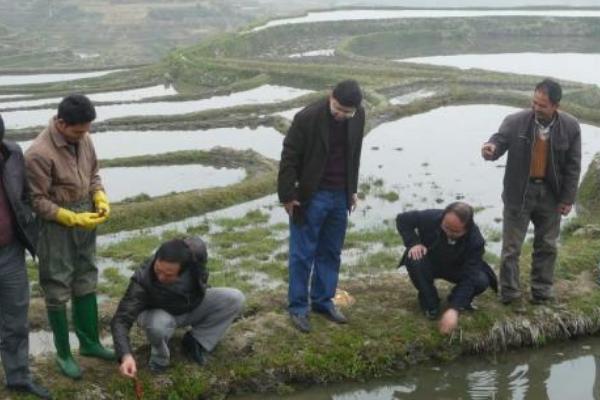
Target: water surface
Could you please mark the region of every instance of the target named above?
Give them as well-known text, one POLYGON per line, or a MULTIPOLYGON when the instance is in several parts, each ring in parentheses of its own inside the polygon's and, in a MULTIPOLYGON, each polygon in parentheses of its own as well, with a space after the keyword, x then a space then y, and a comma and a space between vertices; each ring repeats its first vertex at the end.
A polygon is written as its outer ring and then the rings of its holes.
POLYGON ((10 74, 0 75, 0 86, 33 84, 59 82, 66 81, 70 81, 89 78, 94 78, 104 76, 114 72, 122 71, 122 69, 112 69, 114 70, 109 70, 74 73, 58 73, 36 74, 16 74, 14 75, 10 74))

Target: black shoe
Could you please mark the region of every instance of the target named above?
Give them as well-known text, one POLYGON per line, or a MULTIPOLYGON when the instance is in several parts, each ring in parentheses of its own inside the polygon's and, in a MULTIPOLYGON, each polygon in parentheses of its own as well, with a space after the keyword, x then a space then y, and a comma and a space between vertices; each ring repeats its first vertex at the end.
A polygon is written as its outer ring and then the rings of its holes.
POLYGON ((424 315, 430 320, 435 320, 439 317, 440 311, 440 309, 438 308, 434 308, 430 309, 424 310, 424 315))
POLYGON ((307 316, 305 315, 301 315, 290 313, 290 317, 293 325, 300 331, 304 333, 308 333, 311 331, 311 327, 307 316))
POLYGON ((463 307, 459 307, 458 310, 459 311, 461 312, 466 311, 472 312, 477 310, 478 309, 477 306, 476 306, 471 303, 469 303, 469 304, 463 307))
POLYGON ((344 324, 348 323, 348 319, 343 315, 339 309, 334 306, 328 309, 313 309, 314 312, 319 313, 323 315, 328 319, 333 322, 340 324, 344 324))
POLYGON ((537 305, 552 306, 557 304, 556 299, 553 297, 546 297, 532 296, 531 300, 530 298, 530 303, 533 305, 537 305))
POLYGON ((198 365, 203 366, 206 362, 206 350, 202 346, 192 335, 191 331, 187 331, 184 335, 182 339, 182 349, 185 356, 192 361, 196 362, 198 365))
POLYGON ((163 365, 150 361, 148 365, 150 370, 153 374, 158 375, 166 373, 166 372, 169 367, 168 365, 163 365))
POLYGON ((7 385, 6 388, 11 391, 30 394, 42 399, 52 399, 51 393, 44 387, 40 385, 36 384, 32 382, 28 382, 30 383, 11 385, 7 385))

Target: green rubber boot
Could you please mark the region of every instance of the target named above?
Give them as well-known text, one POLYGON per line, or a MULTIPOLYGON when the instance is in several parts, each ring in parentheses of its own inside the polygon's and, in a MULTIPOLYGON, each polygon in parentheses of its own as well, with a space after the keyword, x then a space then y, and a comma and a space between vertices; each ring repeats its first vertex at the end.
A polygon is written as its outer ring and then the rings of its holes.
POLYGON ((105 360, 113 361, 117 359, 114 351, 107 349, 100 344, 98 326, 98 311, 96 293, 91 293, 80 297, 74 297, 72 304, 73 322, 75 327, 75 331, 80 343, 80 354, 83 356, 99 358, 105 360))
POLYGON ((57 353, 56 361, 63 374, 73 379, 80 379, 82 375, 82 372, 78 364, 72 355, 69 342, 69 327, 67 319, 66 309, 64 308, 57 310, 48 310, 48 318, 53 334, 54 342, 57 353))

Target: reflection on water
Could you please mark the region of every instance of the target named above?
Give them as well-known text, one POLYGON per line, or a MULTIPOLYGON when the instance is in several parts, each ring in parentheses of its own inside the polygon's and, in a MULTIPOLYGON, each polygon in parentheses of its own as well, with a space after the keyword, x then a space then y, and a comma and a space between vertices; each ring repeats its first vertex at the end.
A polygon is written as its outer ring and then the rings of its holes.
POLYGON ((592 84, 600 85, 600 54, 562 53, 503 53, 499 54, 474 54, 410 58, 399 60, 409 62, 457 67, 463 69, 475 68, 512 73, 537 75, 592 84))
POLYGON ((482 10, 411 10, 407 10, 389 9, 385 10, 361 9, 356 10, 346 10, 315 12, 310 12, 306 15, 301 17, 280 19, 270 21, 264 25, 252 29, 253 32, 263 30, 275 26, 315 22, 339 21, 348 20, 366 20, 385 19, 408 18, 443 18, 466 17, 509 16, 529 16, 552 17, 600 17, 600 11, 596 10, 482 10))
MULTIPOLYGON (((121 104, 117 105, 100 105, 96 107, 97 121, 123 117, 138 116, 177 115, 213 109, 224 108, 250 104, 266 104, 289 100, 313 92, 308 90, 272 85, 264 85, 247 91, 236 92, 226 96, 217 96, 205 99, 185 101, 168 101, 121 104)), ((56 109, 41 109, 37 110, 21 110, 2 113, 6 126, 15 129, 27 127, 46 125, 51 116, 56 113, 56 109)))
MULTIPOLYGON (((115 102, 136 101, 148 98, 155 97, 172 96, 178 93, 172 86, 167 87, 163 85, 156 85, 154 86, 127 90, 88 94, 88 97, 95 102, 115 102)), ((58 104, 62 98, 45 98, 43 99, 12 101, 0 102, 0 109, 10 109, 25 108, 51 104, 58 104)), ((0 96, 0 101, 3 99, 0 96)))
POLYGON ((406 105, 411 103, 417 100, 424 99, 435 95, 437 93, 434 91, 420 90, 392 98, 389 102, 393 105, 406 105))
POLYGON ((301 53, 296 53, 288 55, 289 59, 290 58, 315 57, 320 56, 330 57, 335 55, 335 49, 322 49, 318 50, 309 51, 301 53))
POLYGON ((122 71, 122 69, 115 69, 110 70, 76 73, 59 73, 37 74, 6 75, 0 75, 0 86, 33 84, 58 82, 75 80, 89 78, 101 77, 117 71, 122 71))
POLYGON ((600 349, 600 338, 587 338, 537 350, 527 349, 494 356, 466 357, 457 362, 439 366, 422 366, 414 367, 392 382, 382 383, 337 385, 325 388, 321 387, 303 391, 291 396, 255 396, 239 397, 238 400, 269 400, 273 399, 298 400, 380 400, 486 399, 541 400, 547 399, 558 400, 600 400, 600 357, 597 353, 600 349))
POLYGON ((240 181, 245 178, 246 174, 245 170, 240 168, 233 169, 211 167, 200 165, 177 165, 171 166, 118 167, 101 169, 100 174, 107 192, 112 201, 118 201, 144 193, 152 197, 167 194, 173 192, 180 192, 198 189, 227 186, 240 181))
MULTIPOLYGON (((227 147, 237 150, 246 150, 251 149, 264 156, 278 160, 280 156, 283 136, 273 128, 267 127, 259 127, 255 129, 247 128, 220 128, 203 131, 118 131, 92 134, 92 138, 99 158, 106 159, 158 154, 184 150, 208 150, 218 146, 227 147)), ((24 151, 29 147, 32 141, 19 142, 24 151)))

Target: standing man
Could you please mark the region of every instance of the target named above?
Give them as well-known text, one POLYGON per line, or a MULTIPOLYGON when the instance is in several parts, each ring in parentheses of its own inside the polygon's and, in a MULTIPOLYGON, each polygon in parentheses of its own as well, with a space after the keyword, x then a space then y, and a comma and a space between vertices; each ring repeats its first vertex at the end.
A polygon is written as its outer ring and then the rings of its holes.
POLYGON ((558 110, 562 94, 561 85, 550 79, 545 79, 535 87, 531 108, 505 117, 499 129, 482 148, 482 155, 485 160, 496 160, 508 151, 504 181, 503 239, 500 270, 501 302, 507 304, 517 301, 521 303, 521 290, 519 280, 519 259, 523 242, 530 220, 534 226, 534 237, 531 272, 531 303, 542 304, 554 300, 553 287, 554 266, 557 254, 557 239, 559 234, 561 217, 569 214, 576 197, 581 167, 581 135, 579 123, 573 116, 558 110))
POLYGON ((31 376, 28 359, 29 347, 28 335, 29 285, 25 262, 25 248, 34 256, 37 237, 34 215, 29 205, 28 187, 25 176, 25 165, 22 151, 18 145, 4 141, 4 122, 0 115, 0 354, 5 374, 7 389, 31 394, 48 400, 52 396, 46 389, 34 383, 31 376))
POLYGON ((348 213, 356 207, 358 175, 365 120, 361 89, 356 81, 348 80, 339 83, 328 97, 313 103, 297 113, 283 143, 278 180, 278 196, 290 218, 289 269, 289 311, 293 324, 303 333, 311 330, 308 318, 309 306, 309 291, 312 310, 321 313, 336 323, 346 323, 347 319, 335 306, 332 301, 337 287, 341 251, 346 231, 348 213))
POLYGON ((471 206, 463 202, 453 202, 444 209, 436 209, 406 212, 398 215, 396 219, 397 229, 403 239, 406 250, 399 265, 406 265, 411 281, 417 290, 419 303, 426 317, 433 320, 437 318, 440 312, 440 300, 434 283, 434 279, 443 279, 455 284, 448 298, 449 306, 440 319, 440 331, 445 334, 452 332, 458 325, 459 312, 473 309, 471 304, 474 298, 490 287, 497 291, 497 281, 495 273, 483 259, 485 251, 485 241, 473 219, 474 212, 471 206))
POLYGON ((149 365, 151 371, 158 373, 164 372, 170 364, 170 350, 168 344, 177 327, 192 326, 182 337, 182 348, 186 356, 198 365, 204 365, 207 355, 216 346, 236 317, 241 313, 246 298, 238 289, 221 287, 217 288, 208 287, 207 253, 205 244, 198 236, 184 239, 173 239, 162 244, 153 257, 135 272, 111 322, 112 334, 120 364, 120 372, 126 377, 136 377, 138 367, 130 344, 129 333, 131 326, 136 320, 145 333, 151 346, 149 365))
POLYGON ((27 173, 31 187, 33 207, 40 220, 39 261, 40 284, 44 293, 48 314, 48 319, 53 332, 58 364, 64 374, 74 379, 81 378, 81 370, 71 353, 68 334, 69 330, 66 308, 67 301, 72 298, 72 318, 76 334, 80 343, 80 355, 110 360, 115 358, 114 353, 104 348, 99 341, 96 289, 98 272, 95 262, 96 240, 96 226, 108 219, 110 208, 98 172, 99 168, 94 147, 89 132, 92 121, 96 118, 95 108, 89 99, 83 95, 73 94, 64 98, 59 105, 57 115, 51 119, 47 128, 39 134, 25 154, 27 173))

